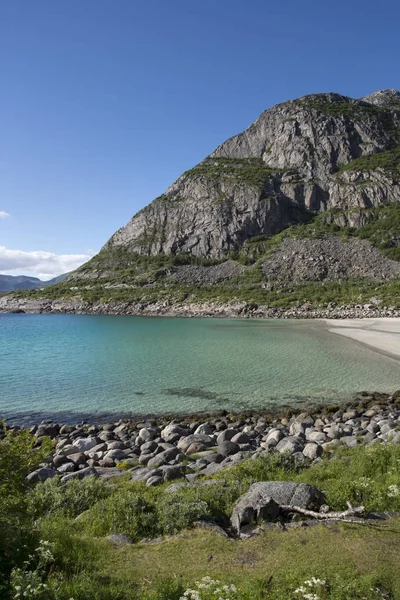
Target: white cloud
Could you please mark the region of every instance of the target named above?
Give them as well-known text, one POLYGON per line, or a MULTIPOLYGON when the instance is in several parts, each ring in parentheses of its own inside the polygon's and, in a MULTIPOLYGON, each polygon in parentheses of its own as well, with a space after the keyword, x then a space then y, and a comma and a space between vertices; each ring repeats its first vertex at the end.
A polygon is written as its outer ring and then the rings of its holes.
POLYGON ((57 254, 41 251, 33 251, 29 252, 9 249, 4 246, 0 246, 0 273, 12 275, 28 275, 38 277, 43 280, 50 279, 61 274, 74 270, 91 258, 94 254, 57 254))
POLYGON ((10 214, 4 211, 0 211, 0 219, 5 219, 11 216, 10 214))

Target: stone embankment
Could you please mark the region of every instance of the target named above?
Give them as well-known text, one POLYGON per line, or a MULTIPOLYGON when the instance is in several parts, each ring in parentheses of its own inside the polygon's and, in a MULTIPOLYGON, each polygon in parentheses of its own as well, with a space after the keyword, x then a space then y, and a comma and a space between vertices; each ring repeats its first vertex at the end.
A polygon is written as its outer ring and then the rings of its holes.
POLYGON ((400 308, 393 306, 378 306, 373 304, 338 306, 332 303, 325 308, 315 308, 306 304, 302 306, 293 308, 280 308, 265 306, 255 306, 245 302, 220 303, 216 302, 192 303, 171 303, 165 302, 141 303, 137 304, 129 302, 91 304, 86 302, 71 300, 47 300, 17 299, 10 296, 0 297, 0 313, 57 314, 94 314, 150 316, 187 317, 261 318, 304 319, 346 319, 396 317, 400 317, 400 308))
POLYGON ((301 462, 318 463, 323 452, 327 453, 338 446, 352 447, 390 442, 400 445, 400 390, 392 395, 363 393, 345 406, 328 406, 315 410, 280 417, 261 413, 234 415, 228 415, 224 411, 217 415, 205 417, 176 417, 173 421, 165 418, 142 421, 126 420, 100 425, 81 424, 76 426, 61 425, 46 421, 32 428, 39 446, 45 435, 53 439, 55 451, 45 464, 27 477, 30 481, 35 482, 59 475, 63 481, 90 476, 111 477, 129 475, 132 481, 143 481, 150 487, 166 481, 182 479, 189 483, 203 476, 210 477, 225 467, 250 458, 261 457, 274 453, 288 453, 301 462))

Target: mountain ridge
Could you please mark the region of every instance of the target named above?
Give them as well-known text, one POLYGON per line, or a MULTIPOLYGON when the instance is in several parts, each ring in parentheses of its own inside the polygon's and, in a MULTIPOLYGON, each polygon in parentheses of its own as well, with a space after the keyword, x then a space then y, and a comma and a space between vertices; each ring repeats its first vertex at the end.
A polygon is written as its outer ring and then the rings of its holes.
POLYGON ((0 274, 0 293, 9 292, 18 290, 39 289, 51 285, 59 283, 70 274, 66 273, 53 278, 51 280, 43 281, 36 277, 26 276, 23 275, 15 276, 4 274, 0 274))

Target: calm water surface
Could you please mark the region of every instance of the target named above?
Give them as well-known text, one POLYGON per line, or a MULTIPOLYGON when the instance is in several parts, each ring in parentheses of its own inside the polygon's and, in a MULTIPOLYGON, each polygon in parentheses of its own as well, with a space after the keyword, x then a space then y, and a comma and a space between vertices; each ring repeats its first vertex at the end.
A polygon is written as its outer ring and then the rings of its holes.
POLYGON ((65 315, 22 315, 0 315, 0 416, 33 422, 46 417, 72 422, 95 415, 104 417, 109 415, 212 411, 224 408, 235 410, 330 402, 362 390, 394 391, 400 387, 400 362, 378 354, 346 338, 329 333, 321 323, 301 321, 155 318, 65 315))

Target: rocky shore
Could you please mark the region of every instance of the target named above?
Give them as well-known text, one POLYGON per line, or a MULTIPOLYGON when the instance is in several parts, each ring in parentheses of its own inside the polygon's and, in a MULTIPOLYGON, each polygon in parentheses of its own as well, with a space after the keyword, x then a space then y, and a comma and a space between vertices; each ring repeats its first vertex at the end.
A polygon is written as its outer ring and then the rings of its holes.
POLYGON ((178 479, 188 483, 204 476, 210 477, 226 466, 233 465, 250 458, 266 456, 272 453, 288 453, 301 462, 318 463, 323 452, 327 453, 338 446, 353 448, 360 444, 367 445, 390 443, 400 444, 400 390, 391 395, 364 392, 343 406, 325 406, 305 412, 288 411, 285 415, 273 415, 260 412, 232 415, 223 411, 216 415, 152 419, 144 420, 122 420, 102 425, 81 424, 74 426, 44 421, 30 430, 36 437, 36 445, 40 445, 46 435, 52 439, 54 452, 40 468, 29 475, 28 479, 33 482, 43 481, 57 475, 64 481, 92 476, 108 479, 126 475, 133 481, 141 481, 151 486, 178 479))
POLYGON ((367 318, 400 317, 400 308, 393 306, 383 306, 372 304, 338 306, 332 303, 325 308, 315 308, 307 304, 293 308, 281 308, 265 306, 255 306, 246 302, 216 303, 209 302, 201 303, 171 303, 165 302, 141 303, 137 304, 130 302, 92 304, 85 302, 73 300, 19 299, 11 296, 2 296, 0 300, 0 313, 57 314, 78 314, 151 316, 184 317, 268 318, 299 319, 352 319, 367 318))

